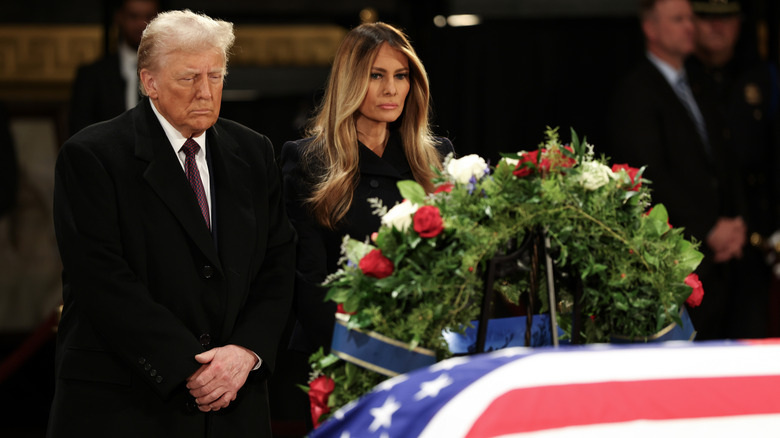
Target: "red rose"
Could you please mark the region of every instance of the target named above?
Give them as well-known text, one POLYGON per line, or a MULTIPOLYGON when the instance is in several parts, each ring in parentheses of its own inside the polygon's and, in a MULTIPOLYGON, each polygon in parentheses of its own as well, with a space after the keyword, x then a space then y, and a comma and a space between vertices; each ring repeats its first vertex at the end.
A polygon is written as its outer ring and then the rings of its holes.
POLYGON ((545 173, 549 171, 551 167, 551 162, 549 156, 545 155, 544 154, 541 160, 540 160, 538 168, 543 172, 545 172, 545 173))
POLYGON ((639 181, 636 180, 636 176, 639 171, 639 169, 631 167, 626 164, 613 164, 611 171, 612 170, 615 174, 621 170, 625 170, 629 177, 633 185, 630 189, 630 191, 638 191, 642 184, 641 177, 639 181))
POLYGON ((379 279, 384 278, 392 274, 394 269, 393 263, 383 255, 379 249, 375 249, 371 251, 360 260, 358 266, 365 275, 377 278, 379 279))
POLYGON ((448 182, 447 182, 436 187, 433 193, 435 194, 439 193, 444 192, 450 193, 451 192, 453 188, 453 184, 448 182))
POLYGON ((335 387, 334 381, 330 377, 322 375, 311 382, 309 391, 310 407, 314 428, 319 426, 319 420, 321 416, 330 412, 330 409, 327 403, 329 396, 333 391, 335 387))
POLYGON ((532 165, 536 165, 539 151, 535 150, 536 151, 528 152, 524 153, 520 158, 517 164, 513 173, 516 177, 524 177, 530 175, 533 171, 532 165))
POLYGON ((686 303, 691 307, 696 307, 700 305, 702 301, 704 294, 703 286, 696 273, 692 273, 687 276, 685 280, 685 284, 691 287, 692 291, 690 295, 686 300, 686 303))
MULTIPOLYGON (((547 170, 550 166, 550 161, 554 161, 558 167, 572 168, 576 163, 576 159, 564 155, 559 149, 554 152, 549 153, 550 157, 547 163, 547 170)), ((569 146, 562 147, 573 154, 574 152, 573 147, 569 146)))
POLYGON ((422 238, 431 238, 440 234, 444 229, 442 219, 438 207, 432 206, 423 206, 418 209, 413 216, 414 229, 422 238))

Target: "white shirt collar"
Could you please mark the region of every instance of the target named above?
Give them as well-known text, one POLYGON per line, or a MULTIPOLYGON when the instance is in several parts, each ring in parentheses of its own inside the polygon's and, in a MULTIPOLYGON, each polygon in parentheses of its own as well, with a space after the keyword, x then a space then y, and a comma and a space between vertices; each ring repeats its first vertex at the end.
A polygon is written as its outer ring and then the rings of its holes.
POLYGON ((120 43, 118 49, 118 53, 121 73, 124 79, 127 80, 133 77, 137 76, 137 51, 134 51, 130 46, 125 43, 120 43))
POLYGON ((685 72, 684 68, 676 69, 650 52, 648 50, 647 56, 651 63, 653 63, 670 85, 674 88, 680 77, 685 77, 685 72))
MULTIPOLYGON (((187 139, 172 125, 161 115, 150 98, 149 102, 167 137, 174 150, 177 154, 187 139)), ((199 144, 201 151, 205 151, 206 143, 206 138, 204 134, 202 134, 198 137, 192 137, 199 144)))

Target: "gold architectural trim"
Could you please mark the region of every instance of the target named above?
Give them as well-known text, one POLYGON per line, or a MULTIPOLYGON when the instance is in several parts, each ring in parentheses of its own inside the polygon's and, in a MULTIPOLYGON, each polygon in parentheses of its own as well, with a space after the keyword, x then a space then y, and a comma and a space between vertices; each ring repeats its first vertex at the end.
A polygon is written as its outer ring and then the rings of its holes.
POLYGON ((48 83, 67 82, 73 79, 77 65, 96 59, 102 51, 102 31, 100 26, 22 26, 0 26, 0 82, 38 82, 48 83))
POLYGON ((274 65, 293 66, 326 66, 330 64, 341 41, 346 34, 346 30, 340 26, 330 25, 302 25, 250 26, 244 25, 235 27, 236 42, 230 62, 234 65, 247 65, 270 66, 274 65))
MULTIPOLYGON (((69 26, 16 26, 0 26, 0 83, 16 82, 59 83, 72 81, 78 66, 96 60, 102 53, 102 29, 99 25, 69 26)), ((236 43, 231 60, 232 65, 282 66, 322 66, 330 63, 338 45, 346 32, 342 27, 331 25, 279 25, 273 26, 245 25, 235 27, 236 43)))

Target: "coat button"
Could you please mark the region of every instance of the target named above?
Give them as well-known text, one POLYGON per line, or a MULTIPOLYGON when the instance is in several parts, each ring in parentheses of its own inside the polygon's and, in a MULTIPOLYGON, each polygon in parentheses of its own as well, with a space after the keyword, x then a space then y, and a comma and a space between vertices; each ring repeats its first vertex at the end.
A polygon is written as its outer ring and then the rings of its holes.
POLYGON ((160 383, 163 381, 163 377, 159 375, 157 375, 155 379, 155 382, 159 384, 160 383))
POLYGON ((146 363, 144 367, 145 372, 146 371, 149 371, 151 369, 151 365, 148 363, 146 363))
POLYGON ((200 334, 199 341, 202 347, 208 347, 210 344, 211 339, 209 334, 208 333, 200 334))
POLYGON ((214 273, 214 269, 213 267, 209 265, 204 265, 201 271, 202 276, 206 279, 209 279, 213 277, 214 273))
POLYGON ((157 373, 156 369, 152 369, 150 372, 150 376, 153 377, 154 377, 158 374, 157 373))
POLYGON ((375 179, 371 179, 369 182, 369 185, 370 187, 375 189, 379 187, 379 181, 375 179))
POLYGON ((141 365, 144 365, 146 363, 146 359, 142 357, 138 359, 138 363, 141 365))

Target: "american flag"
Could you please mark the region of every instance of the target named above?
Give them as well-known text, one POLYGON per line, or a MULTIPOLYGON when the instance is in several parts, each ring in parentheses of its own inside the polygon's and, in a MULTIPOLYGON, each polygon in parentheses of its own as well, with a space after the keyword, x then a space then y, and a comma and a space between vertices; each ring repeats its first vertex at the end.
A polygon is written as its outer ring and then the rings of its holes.
POLYGON ((551 348, 510 348, 487 354, 457 357, 387 380, 359 400, 342 408, 311 434, 312 438, 369 438, 422 437, 426 438, 523 437, 555 438, 562 437, 780 437, 780 339, 754 342, 739 341, 719 342, 673 342, 624 346, 598 345, 551 348))

